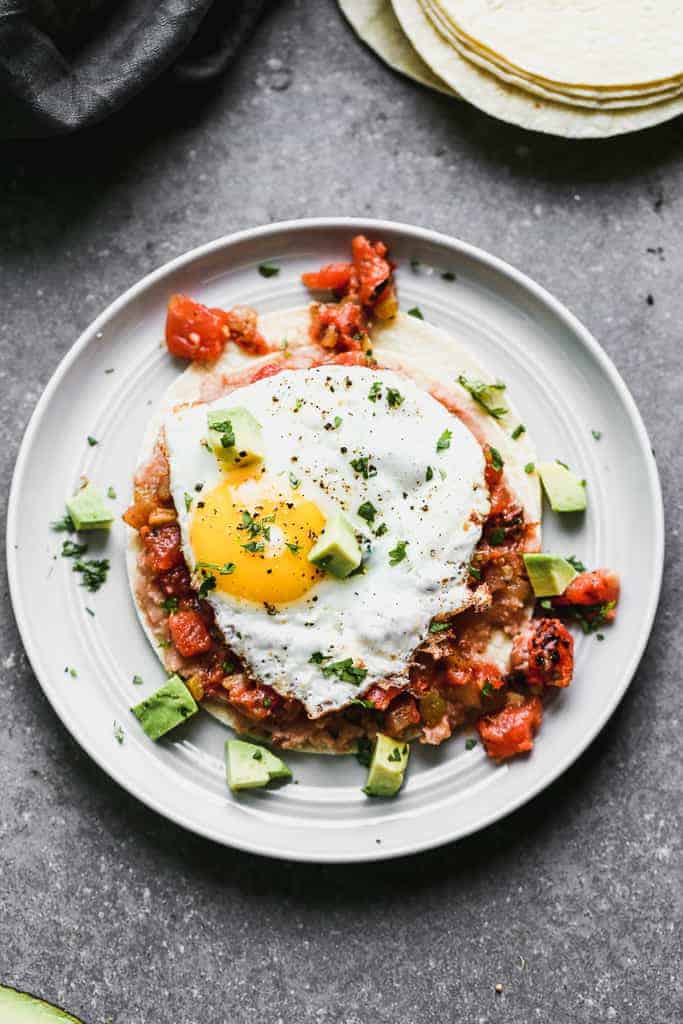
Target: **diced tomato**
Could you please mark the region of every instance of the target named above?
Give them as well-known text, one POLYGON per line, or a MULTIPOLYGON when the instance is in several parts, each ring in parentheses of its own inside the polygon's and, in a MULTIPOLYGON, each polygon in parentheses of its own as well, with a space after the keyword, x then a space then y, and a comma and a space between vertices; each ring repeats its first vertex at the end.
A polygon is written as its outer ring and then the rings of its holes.
POLYGON ((524 512, 521 506, 513 502, 509 502, 499 509, 498 504, 495 500, 484 527, 484 540, 492 547, 514 547, 526 536, 526 528, 524 512))
POLYGON ((159 575, 156 580, 157 585, 166 596, 174 596, 179 598, 187 596, 192 593, 191 575, 184 564, 178 564, 173 568, 159 575))
POLYGON ((559 620, 550 618, 533 619, 524 630, 514 638, 510 664, 512 671, 523 675, 528 684, 561 687, 570 685, 573 673, 573 637, 559 620))
POLYGON ((239 305, 226 312, 219 309, 212 309, 210 312, 219 317, 223 317, 223 323, 227 326, 229 333, 229 339, 239 345, 243 350, 252 355, 265 354, 271 350, 267 342, 257 330, 258 315, 253 308, 243 305, 239 305))
POLYGON ((477 723, 477 729, 488 755, 497 760, 509 758, 532 749, 534 736, 542 722, 543 710, 539 697, 532 697, 519 706, 510 705, 495 713, 480 718, 477 723))
POLYGON ((340 347, 347 350, 359 350, 363 347, 361 343, 365 337, 367 327, 362 309, 353 302, 345 302, 338 305, 328 304, 322 304, 311 308, 310 339, 326 348, 340 347))
POLYGON ((351 263, 335 263, 326 265, 316 272, 302 274, 302 283, 311 290, 329 290, 343 293, 348 288, 354 268, 351 263))
POLYGON ((228 689, 228 695, 231 703, 244 715, 255 720, 262 720, 281 708, 285 702, 271 687, 261 684, 252 684, 240 675, 235 677, 228 689))
MULTIPOLYGON (((553 603, 560 605, 575 605, 584 606, 618 602, 620 591, 620 583, 618 574, 608 569, 603 568, 581 573, 570 583, 561 597, 555 598, 553 603)), ((617 613, 614 608, 605 613, 605 621, 612 621, 617 613)))
POLYGON ((176 648, 182 657, 191 658, 208 651, 212 646, 212 638, 202 617, 199 612, 182 610, 173 613, 169 616, 168 623, 170 634, 176 648))
POLYGON ((379 296, 383 288, 391 278, 392 270, 391 264, 385 257, 388 249, 385 244, 381 242, 372 243, 363 235, 358 235, 352 241, 352 256, 359 283, 359 296, 361 304, 365 306, 371 306, 379 296))
POLYGON ((182 294, 174 294, 169 301, 166 324, 166 341, 169 352, 178 357, 201 361, 213 361, 221 355, 230 336, 230 328, 225 319, 225 314, 219 310, 212 310, 182 294))
POLYGON ((492 663, 480 661, 472 661, 462 666, 448 667, 444 673, 444 678, 447 683, 454 687, 465 686, 474 683, 480 691, 498 690, 504 686, 503 676, 497 666, 492 663))
POLYGON ((421 720, 420 712, 414 698, 406 694, 402 694, 394 700, 385 714, 384 723, 384 729, 387 734, 398 738, 410 727, 418 724, 421 720))
POLYGON ((386 688, 378 685, 374 685, 364 694, 364 699, 373 704, 376 710, 383 711, 387 709, 392 700, 402 692, 402 688, 391 685, 386 688))
POLYGON ((156 574, 168 571, 181 563, 183 559, 180 540, 180 530, 177 524, 167 524, 167 525, 152 529, 144 527, 139 531, 143 542, 149 569, 156 574))

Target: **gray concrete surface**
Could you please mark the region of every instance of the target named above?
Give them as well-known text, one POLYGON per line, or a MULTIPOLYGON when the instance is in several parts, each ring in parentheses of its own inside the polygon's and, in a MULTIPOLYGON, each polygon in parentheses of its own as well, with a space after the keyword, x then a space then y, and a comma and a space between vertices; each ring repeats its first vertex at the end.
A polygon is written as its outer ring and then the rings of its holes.
POLYGON ((577 144, 522 133, 396 77, 357 42, 329 0, 291 0, 276 6, 224 82, 212 93, 181 96, 161 87, 105 126, 76 139, 8 146, 0 159, 1 362, 0 451, 3 506, 22 430, 41 390, 78 333, 110 300, 154 266, 217 234, 278 219, 317 214, 382 215, 447 231, 499 254, 550 288, 594 331, 621 371, 642 410, 657 453, 668 513, 668 553, 663 599, 651 643, 632 687, 607 728, 572 770, 530 805, 482 834, 428 855, 357 869, 287 865, 225 850, 183 832, 152 814, 107 779, 76 746, 49 708, 24 658, 2 581, 0 676, 3 696, 0 772, 0 979, 59 1001, 91 1024, 321 1024, 617 1022, 660 1024, 680 1019, 680 866, 675 808, 680 796, 680 542, 683 121, 641 135, 603 143, 577 144))

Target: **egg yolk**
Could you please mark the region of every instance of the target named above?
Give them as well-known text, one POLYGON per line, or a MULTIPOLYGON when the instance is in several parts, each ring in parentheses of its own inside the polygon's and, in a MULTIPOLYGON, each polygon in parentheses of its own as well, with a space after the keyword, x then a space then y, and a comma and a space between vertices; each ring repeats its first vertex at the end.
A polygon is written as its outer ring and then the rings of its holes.
POLYGON ((215 577, 217 591, 258 603, 277 604, 297 600, 323 575, 307 558, 326 522, 317 505, 276 479, 250 467, 227 472, 222 481, 196 503, 190 527, 190 542, 196 563, 205 563, 206 572, 215 577), (217 568, 233 563, 235 571, 221 574, 217 568))

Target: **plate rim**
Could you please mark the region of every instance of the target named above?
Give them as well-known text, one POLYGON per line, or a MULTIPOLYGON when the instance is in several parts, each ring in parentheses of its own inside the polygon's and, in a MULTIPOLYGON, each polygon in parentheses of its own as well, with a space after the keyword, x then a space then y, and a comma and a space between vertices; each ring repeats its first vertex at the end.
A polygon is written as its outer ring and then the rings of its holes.
POLYGON ((501 808, 485 812, 461 829, 450 828, 439 837, 421 841, 417 836, 386 850, 379 845, 360 853, 339 854, 264 848, 237 835, 226 836, 189 820, 187 816, 166 805, 162 799, 135 791, 127 782, 125 769, 109 764, 105 756, 62 712, 36 667, 40 663, 39 652, 27 624, 19 590, 19 566, 15 542, 20 503, 20 492, 34 438, 52 398, 73 363, 107 321, 146 290, 166 276, 214 252, 269 235, 343 229, 379 234, 390 232, 421 242, 448 247, 492 270, 528 292, 574 333, 607 375, 623 403, 641 449, 652 453, 650 438, 636 403, 616 366, 585 325, 547 289, 504 260, 453 235, 393 220, 347 216, 292 219, 228 233, 180 254, 139 279, 109 304, 81 333, 56 366, 27 423, 14 466, 8 502, 5 537, 9 593, 16 625, 30 666, 50 706, 71 736, 104 772, 133 797, 158 814, 189 831, 224 846, 266 857, 298 862, 335 864, 376 862, 420 853, 464 838, 491 825, 519 809, 556 781, 584 752, 606 725, 629 688, 649 641, 661 594, 664 562, 664 511, 661 485, 656 459, 645 456, 648 483, 653 495, 655 569, 656 577, 637 641, 622 676, 602 714, 552 769, 501 808))

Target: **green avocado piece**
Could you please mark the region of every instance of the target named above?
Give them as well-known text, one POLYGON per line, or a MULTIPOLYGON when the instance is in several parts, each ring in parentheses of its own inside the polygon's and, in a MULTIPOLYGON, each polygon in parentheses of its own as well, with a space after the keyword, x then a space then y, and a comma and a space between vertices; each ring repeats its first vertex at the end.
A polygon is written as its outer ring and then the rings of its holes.
POLYGON ((408 742, 397 740, 384 734, 378 733, 369 768, 367 780, 364 791, 367 796, 392 797, 396 795, 403 784, 405 771, 409 759, 410 749, 408 742))
POLYGON ((557 462, 538 463, 536 467, 552 510, 556 512, 575 512, 584 511, 587 506, 585 485, 576 474, 563 465, 557 462))
POLYGON ((77 531, 109 529, 114 519, 110 509, 105 503, 103 495, 92 483, 88 483, 72 497, 66 501, 66 507, 77 531))
POLYGON ((0 986, 0 1020, 5 1024, 82 1024, 77 1018, 46 1002, 23 992, 18 991, 10 987, 0 986))
POLYGON ((173 675, 163 687, 130 709, 140 722, 144 731, 151 739, 156 740, 196 713, 199 707, 179 675, 173 675))
POLYGON ((526 571, 536 597, 550 597, 562 595, 569 584, 578 574, 574 567, 562 557, 545 553, 523 554, 526 571))
POLYGON ((308 554, 308 561, 339 578, 345 578, 361 564, 362 554, 352 525, 343 512, 336 512, 327 521, 325 526, 316 543, 308 554))
POLYGON ((225 747, 226 775, 229 788, 233 791, 264 787, 273 779, 291 779, 291 771, 283 761, 266 748, 243 740, 226 740, 225 747))
POLYGON ((263 460, 262 427, 249 411, 243 408, 222 410, 214 410, 207 414, 209 446, 218 460, 226 466, 231 467, 245 466, 263 460))

